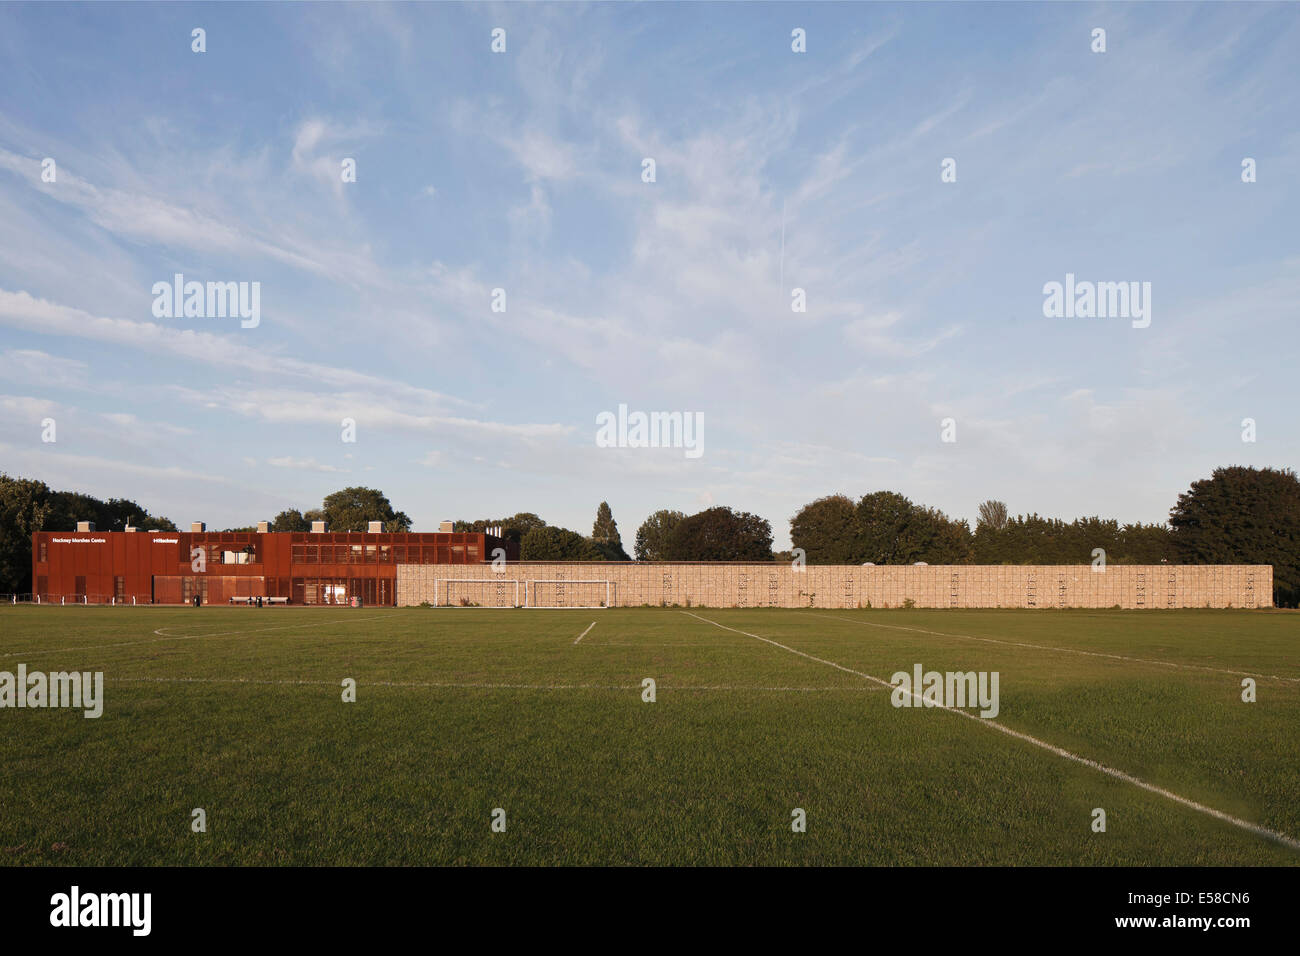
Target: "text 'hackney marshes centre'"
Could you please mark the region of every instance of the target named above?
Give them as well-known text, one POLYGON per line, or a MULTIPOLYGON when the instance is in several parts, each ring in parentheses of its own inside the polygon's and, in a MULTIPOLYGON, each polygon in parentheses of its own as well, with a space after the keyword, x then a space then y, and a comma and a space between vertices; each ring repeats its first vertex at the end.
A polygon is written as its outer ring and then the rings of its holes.
POLYGON ((44 604, 224 604, 263 600, 296 605, 419 605, 495 607, 584 607, 649 606, 879 608, 901 607, 1032 608, 1260 608, 1272 606, 1273 570, 1270 565, 1114 565, 796 566, 786 562, 752 563, 520 562, 518 544, 504 539, 495 527, 487 533, 454 533, 448 521, 438 533, 382 533, 376 521, 369 532, 329 532, 317 521, 312 532, 270 532, 264 522, 257 532, 208 532, 197 522, 190 533, 148 531, 100 532, 83 523, 76 532, 38 532, 32 535, 34 600, 44 604))

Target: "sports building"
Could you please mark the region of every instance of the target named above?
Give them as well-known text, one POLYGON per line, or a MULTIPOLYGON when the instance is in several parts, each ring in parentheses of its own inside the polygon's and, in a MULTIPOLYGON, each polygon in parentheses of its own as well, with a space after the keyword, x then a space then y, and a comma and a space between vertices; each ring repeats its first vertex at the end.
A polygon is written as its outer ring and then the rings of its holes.
POLYGON ((379 522, 371 522, 369 532, 328 532, 323 522, 314 522, 312 532, 271 532, 264 521, 257 532, 207 532, 202 522, 193 524, 190 533, 153 531, 96 532, 91 522, 81 522, 76 532, 37 532, 32 535, 33 601, 58 604, 190 604, 196 596, 205 604, 245 603, 250 597, 297 605, 348 604, 355 598, 364 604, 395 605, 398 565, 473 565, 492 561, 498 548, 510 562, 519 559, 519 545, 492 533, 452 533, 450 521, 437 533, 383 533, 379 522))

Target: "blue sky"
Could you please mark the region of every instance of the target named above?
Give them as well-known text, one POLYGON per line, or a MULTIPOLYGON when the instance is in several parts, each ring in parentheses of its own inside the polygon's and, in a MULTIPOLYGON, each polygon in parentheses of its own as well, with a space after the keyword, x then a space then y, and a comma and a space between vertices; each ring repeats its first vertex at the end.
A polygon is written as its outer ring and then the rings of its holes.
POLYGON ((65 488, 135 499, 179 522, 246 525, 353 483, 379 487, 425 531, 442 518, 501 516, 525 509, 586 533, 600 500, 609 500, 627 543, 650 511, 724 504, 767 516, 782 547, 796 508, 820 494, 891 489, 964 518, 991 496, 1018 513, 1162 521, 1179 492, 1220 464, 1296 466, 1300 441, 1295 384, 1300 292, 1300 6, 1257 4, 597 4, 238 5, 0 5, 0 468, 65 488), (244 330, 235 318, 155 319, 152 286, 180 271, 190 280, 260 282, 261 325, 244 330), (1152 283, 1152 323, 1043 317, 1043 285, 1066 277, 1152 283), (595 416, 618 408, 703 414, 704 454, 688 459, 679 448, 598 448, 595 416), (1107 52, 1090 52, 1092 28, 1107 29, 1107 52), (1258 182, 1241 182, 1242 157, 1257 160, 1258 182), (957 182, 939 181, 943 158, 957 160, 957 182), (492 28, 506 29, 506 53, 490 52, 492 28), (807 53, 790 51, 793 28, 807 30, 807 53), (191 52, 192 28, 206 29, 207 52, 191 52), (341 419, 356 419, 356 443, 341 441, 341 419), (492 288, 506 289, 506 312, 490 310, 492 288), (357 182, 342 182, 342 159, 356 159, 357 182), (56 419, 57 441, 41 442, 43 418, 56 419), (642 183, 643 158, 655 158, 657 182, 642 183), (1257 442, 1242 442, 1244 417, 1257 420, 1257 442), (790 310, 794 287, 806 290, 807 312, 790 310), (941 442, 942 419, 956 420, 956 442, 941 442), (57 161, 56 182, 41 181, 43 158, 57 161))

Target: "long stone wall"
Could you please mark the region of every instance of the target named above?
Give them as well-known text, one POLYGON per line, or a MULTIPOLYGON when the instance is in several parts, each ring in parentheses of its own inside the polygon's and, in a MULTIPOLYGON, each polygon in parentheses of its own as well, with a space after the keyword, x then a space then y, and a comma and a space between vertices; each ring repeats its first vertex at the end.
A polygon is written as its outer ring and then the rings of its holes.
POLYGON ((786 564, 654 563, 546 563, 520 562, 495 571, 491 566, 399 565, 397 569, 397 604, 402 607, 422 604, 498 606, 634 606, 898 608, 910 600, 918 608, 997 608, 1252 608, 1272 606, 1273 570, 1269 565, 1111 565, 1100 571, 1089 565, 1035 566, 809 566, 799 571, 786 564))

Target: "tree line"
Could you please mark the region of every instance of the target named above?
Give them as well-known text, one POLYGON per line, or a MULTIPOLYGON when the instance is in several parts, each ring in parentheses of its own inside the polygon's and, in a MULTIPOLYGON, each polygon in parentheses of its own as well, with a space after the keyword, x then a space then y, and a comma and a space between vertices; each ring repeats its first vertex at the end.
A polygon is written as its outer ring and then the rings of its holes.
POLYGON ((809 564, 1092 564, 1102 555, 1107 564, 1257 564, 1274 566, 1274 604, 1294 608, 1300 601, 1300 482, 1294 470, 1232 466, 1215 469, 1211 477, 1193 482, 1172 506, 1167 524, 1124 524, 1097 516, 1065 521, 1032 514, 1010 516, 1005 502, 990 500, 980 504, 975 528, 891 491, 873 492, 856 501, 842 494, 829 495, 804 505, 791 520, 792 547, 803 550, 809 564))
MULTIPOLYGON (((690 515, 674 510, 655 511, 639 526, 629 557, 608 502, 599 503, 590 535, 551 525, 531 511, 496 519, 457 520, 455 531, 476 532, 499 526, 505 538, 519 543, 522 561, 789 561, 799 558, 810 564, 1090 564, 1103 552, 1107 563, 1269 564, 1274 567, 1274 603, 1294 607, 1300 599, 1300 482, 1294 470, 1232 466, 1216 469, 1210 478, 1197 481, 1174 502, 1167 524, 1127 524, 1096 516, 1067 521, 1030 514, 1011 515, 1005 502, 990 500, 980 504, 975 527, 892 491, 875 491, 856 499, 835 493, 808 502, 790 520, 792 551, 773 553, 771 523, 757 515, 718 505, 690 515)), ((51 491, 43 482, 0 475, 0 592, 30 592, 30 534, 38 530, 70 530, 81 520, 94 520, 98 530, 122 530, 129 522, 144 529, 177 530, 174 524, 128 499, 101 500, 74 492, 51 491)), ((365 531, 377 519, 389 533, 409 531, 413 522, 378 489, 350 487, 326 496, 318 509, 282 511, 270 525, 273 531, 309 531, 313 520, 324 520, 331 531, 365 531)))
POLYGON ((99 499, 83 493, 51 490, 43 481, 12 477, 0 472, 0 593, 31 592, 31 535, 38 531, 72 531, 80 521, 93 521, 97 531, 123 531, 128 525, 148 530, 177 531, 176 526, 166 518, 151 514, 137 502, 122 498, 99 499))

